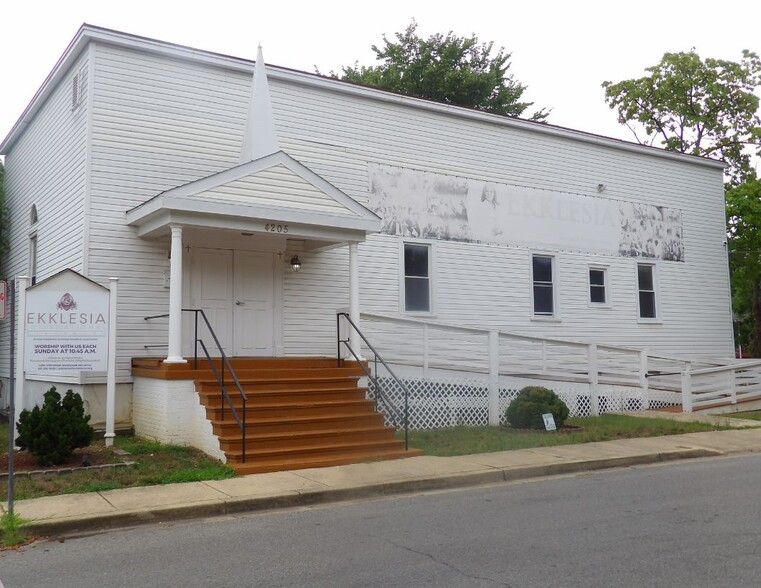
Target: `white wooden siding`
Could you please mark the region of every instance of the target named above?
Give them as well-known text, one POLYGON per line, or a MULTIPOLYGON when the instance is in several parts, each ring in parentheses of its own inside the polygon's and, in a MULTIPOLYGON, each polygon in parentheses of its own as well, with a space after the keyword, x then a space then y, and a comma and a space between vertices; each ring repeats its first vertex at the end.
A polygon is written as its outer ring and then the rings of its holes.
MULTIPOLYGON (((527 248, 505 247, 437 241, 434 286, 436 320, 468 326, 498 329, 532 335, 644 347, 665 353, 726 357, 731 355, 732 345, 727 294, 691 274, 689 263, 657 262, 659 304, 662 323, 641 325, 638 321, 636 259, 562 252, 555 252, 558 321, 532 320, 530 290, 531 251, 527 248), (589 306, 587 273, 590 264, 605 264, 608 268, 610 300, 607 307, 589 306)), ((399 312, 399 237, 376 234, 360 245, 361 308, 367 313, 395 314, 399 312)), ((321 311, 330 313, 333 307, 348 306, 348 276, 334 251, 307 257, 303 265, 320 274, 340 276, 343 280, 333 288, 333 304, 320 304, 320 299, 330 299, 330 292, 316 289, 312 280, 300 282, 298 273, 286 293, 286 318, 290 307, 300 308, 307 298, 310 319, 317 320, 321 311)), ((311 352, 333 353, 334 341, 316 337, 313 332, 300 337, 300 320, 286 321, 286 348, 308 349, 310 341, 322 343, 311 352)), ((335 326, 323 321, 332 333, 335 326)), ((349 266, 347 253, 343 265, 349 266)))
POLYGON ((277 165, 252 175, 194 195, 190 198, 207 201, 244 203, 254 205, 272 206, 350 216, 357 216, 349 210, 291 171, 283 165, 277 165))
MULTIPOLYGON (((685 261, 657 263, 662 324, 644 325, 637 322, 636 260, 557 250, 559 322, 531 321, 528 248, 441 241, 436 246, 435 303, 438 319, 467 325, 492 326, 532 334, 644 346, 674 353, 730 354, 733 349, 725 253, 722 178, 718 168, 660 157, 644 147, 640 152, 457 116, 457 108, 448 113, 335 92, 306 83, 297 83, 272 73, 270 88, 280 147, 358 202, 367 203, 369 190, 368 164, 374 163, 595 197, 600 183, 607 198, 678 208, 682 211, 685 261), (587 269, 590 262, 608 265, 610 308, 588 306, 587 269)), ((163 278, 168 268, 168 239, 141 240, 125 222, 124 212, 164 191, 237 165, 252 77, 235 60, 229 69, 189 59, 181 60, 100 43, 94 44, 88 272, 95 279, 120 276, 119 376, 129 376, 129 356, 146 354, 145 345, 166 343, 166 322, 146 323, 143 316, 167 312, 169 301, 163 278)), ((284 268, 284 341, 286 353, 334 353, 335 310, 348 307, 348 254, 346 246, 312 253, 291 241, 287 251, 298 251, 304 267, 297 275, 284 268)), ((376 234, 360 245, 361 310, 393 314, 399 313, 399 238, 376 234)), ((300 205, 311 205, 308 193, 300 205)))
MULTIPOLYGON (((358 159, 497 182, 597 196, 597 184, 604 184, 605 197, 682 209, 685 262, 658 262, 658 272, 661 324, 637 323, 636 259, 557 251, 560 322, 531 321, 528 248, 438 242, 435 283, 437 317, 443 321, 503 328, 525 333, 649 347, 665 352, 731 356, 732 331, 727 273, 721 173, 713 168, 652 157, 644 150, 639 154, 529 132, 498 127, 344 96, 334 100, 323 91, 298 87, 287 92, 293 102, 285 102, 281 93, 273 90, 273 103, 289 110, 289 123, 283 134, 298 127, 303 163, 316 168, 322 145, 330 144, 328 163, 321 173, 339 186, 345 177, 332 178, 329 167, 344 144, 349 169, 356 169, 358 159), (590 308, 587 302, 587 267, 591 262, 609 265, 610 308, 590 308), (305 129, 314 126, 309 121, 320 121, 311 141, 305 129)), ((376 236, 360 246, 363 311, 398 313, 398 237, 376 236)))
MULTIPOLYGON (((10 213, 10 234, 11 250, 2 263, 7 278, 28 273, 30 211, 33 204, 37 206, 37 279, 41 280, 65 268, 83 271, 84 209, 86 190, 87 124, 91 103, 87 92, 89 72, 89 59, 86 53, 77 61, 29 124, 23 134, 6 156, 5 163, 6 170, 5 179, 6 203, 10 213), (80 87, 86 89, 78 106, 72 110, 72 84, 74 76, 78 73, 85 78, 80 87)), ((2 321, 0 325, 0 376, 8 377, 9 321, 2 321)), ((7 395, 0 402, 7 403, 7 395)))
POLYGON ((348 247, 345 246, 317 253, 298 253, 302 266, 301 272, 294 273, 286 269, 283 274, 284 278, 283 323, 285 355, 336 355, 336 311, 349 311, 349 262, 348 247))
POLYGON ((187 62, 177 62, 138 52, 97 44, 95 52, 96 77, 93 96, 92 195, 89 261, 90 274, 105 277, 114 273, 120 277, 119 296, 119 357, 117 371, 120 376, 130 376, 129 357, 166 354, 166 348, 145 346, 165 345, 167 340, 167 320, 144 321, 144 317, 168 312, 168 290, 164 284, 165 273, 169 270, 168 240, 149 241, 136 238, 135 229, 125 224, 125 212, 161 192, 220 171, 237 163, 246 111, 250 77, 187 62))

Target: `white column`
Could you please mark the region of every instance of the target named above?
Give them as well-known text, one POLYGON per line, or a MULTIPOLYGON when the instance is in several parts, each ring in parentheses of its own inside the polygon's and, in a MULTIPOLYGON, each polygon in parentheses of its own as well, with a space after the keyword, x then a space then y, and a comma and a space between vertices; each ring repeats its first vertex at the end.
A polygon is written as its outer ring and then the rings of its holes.
POLYGON ((106 446, 112 446, 115 435, 115 398, 116 376, 116 337, 118 278, 112 277, 109 280, 110 297, 109 302, 109 351, 107 369, 106 412, 106 431, 104 437, 106 446))
POLYGON ((647 375, 648 373, 648 352, 646 348, 639 351, 639 379, 642 392, 642 409, 647 411, 650 407, 650 402, 649 383, 647 375))
POLYGON ((683 411, 685 413, 693 413, 692 400, 691 364, 690 362, 685 362, 685 369, 681 375, 681 381, 682 387, 681 391, 683 411))
POLYGON ((182 259, 182 227, 178 225, 171 225, 170 293, 168 348, 168 354, 165 363, 187 363, 182 356, 182 284, 183 280, 182 259))
MULTIPOLYGON (((358 244, 350 241, 349 246, 350 284, 349 282, 350 297, 349 314, 352 321, 358 326, 360 325, 359 284, 358 244)), ((350 346, 357 356, 362 357, 361 350, 361 341, 359 335, 356 330, 352 329, 350 333, 350 346)))
POLYGON ((599 416, 599 392, 598 388, 599 378, 598 357, 596 344, 588 344, 588 372, 590 395, 590 416, 599 416))
POLYGON ((429 328, 428 324, 422 324, 423 348, 423 374, 424 378, 428 378, 430 374, 429 373, 429 328))
POLYGON ((13 421, 11 428, 11 434, 15 445, 15 439, 17 435, 17 427, 18 415, 26 408, 24 400, 25 376, 24 366, 25 356, 25 334, 26 312, 26 291, 28 284, 28 276, 18 276, 16 280, 15 295, 17 303, 17 326, 15 380, 14 402, 15 406, 13 421))
POLYGON ((499 331, 491 330, 488 335, 489 378, 488 405, 488 421, 490 426, 498 426, 500 422, 499 405, 499 331))

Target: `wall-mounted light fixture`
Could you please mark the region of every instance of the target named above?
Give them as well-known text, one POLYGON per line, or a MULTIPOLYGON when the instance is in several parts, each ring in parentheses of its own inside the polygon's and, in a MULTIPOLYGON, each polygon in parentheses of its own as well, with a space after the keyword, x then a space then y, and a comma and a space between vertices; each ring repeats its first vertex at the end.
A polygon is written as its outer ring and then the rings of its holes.
POLYGON ((302 265, 297 255, 295 255, 290 259, 291 270, 295 273, 299 272, 301 269, 302 265))
POLYGON ((606 187, 605 184, 601 183, 600 183, 597 185, 597 189, 598 193, 602 193, 606 191, 606 187))

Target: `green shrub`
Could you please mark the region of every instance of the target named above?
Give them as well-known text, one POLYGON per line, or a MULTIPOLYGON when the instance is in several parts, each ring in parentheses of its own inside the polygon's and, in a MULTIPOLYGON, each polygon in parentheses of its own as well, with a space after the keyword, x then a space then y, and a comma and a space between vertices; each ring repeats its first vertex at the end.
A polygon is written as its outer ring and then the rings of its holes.
POLYGON ((53 386, 44 394, 44 402, 42 407, 36 406, 31 411, 23 410, 19 417, 16 445, 22 449, 26 449, 35 456, 40 466, 57 465, 62 463, 72 456, 74 449, 88 446, 92 441, 95 432, 89 424, 90 416, 85 414, 82 397, 69 389, 63 399, 53 386))
POLYGON ((506 410, 506 420, 514 428, 545 429, 542 414, 552 413, 557 427, 560 428, 568 417, 569 411, 567 406, 552 390, 538 386, 529 386, 522 389, 506 410))

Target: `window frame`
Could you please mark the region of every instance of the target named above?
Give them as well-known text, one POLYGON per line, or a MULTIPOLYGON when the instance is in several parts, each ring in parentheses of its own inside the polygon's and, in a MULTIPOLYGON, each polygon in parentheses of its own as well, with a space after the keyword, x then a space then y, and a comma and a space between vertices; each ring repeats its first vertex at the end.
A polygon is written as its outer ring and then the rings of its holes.
POLYGON ((611 303, 610 298, 609 265, 591 264, 587 266, 587 301, 590 308, 611 308, 611 303), (593 285, 591 279, 591 271, 601 271, 603 274, 603 285, 605 301, 603 302, 596 302, 592 300, 592 287, 599 287, 599 285, 593 285))
POLYGON ((558 268, 558 257, 556 253, 543 251, 530 251, 529 263, 530 285, 530 310, 531 320, 536 321, 541 321, 560 322, 560 314, 558 290, 559 281, 558 268), (536 283, 534 276, 534 257, 542 257, 549 258, 551 262, 552 281, 550 282, 552 290, 552 302, 553 308, 551 314, 539 313, 536 312, 534 291, 536 283))
MULTIPOLYGON (((399 239, 399 309, 401 314, 416 316, 433 316, 435 313, 435 282, 434 278, 435 274, 436 243, 428 240, 404 238, 399 239), (428 310, 406 310, 406 281, 407 277, 405 263, 405 249, 407 245, 420 246, 426 247, 428 252, 428 310)), ((411 276, 409 277, 422 278, 419 276, 411 276)))
POLYGON ((637 315, 638 323, 651 324, 658 323, 662 323, 660 307, 659 282, 656 262, 642 262, 638 261, 635 265, 635 276, 637 315), (642 307, 640 302, 641 294, 644 292, 652 293, 653 299, 653 303, 654 317, 642 317, 642 307), (639 271, 639 267, 650 267, 652 283, 652 290, 644 290, 640 288, 639 271))

